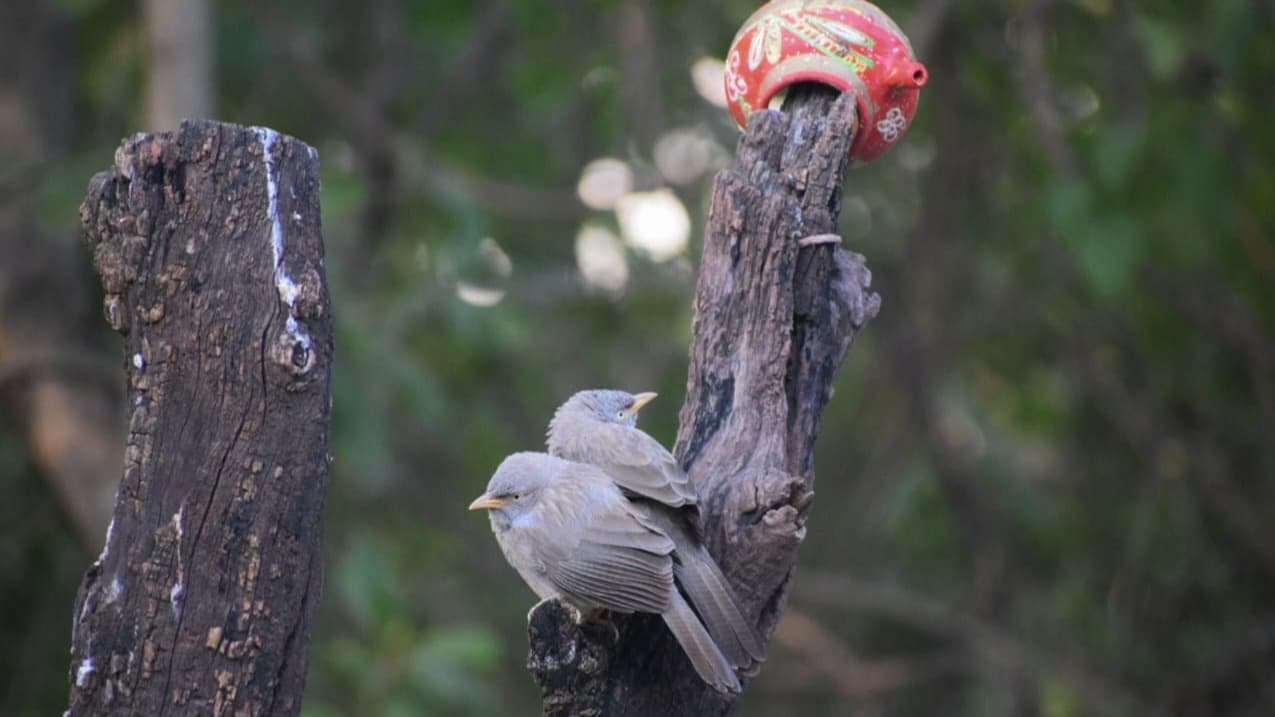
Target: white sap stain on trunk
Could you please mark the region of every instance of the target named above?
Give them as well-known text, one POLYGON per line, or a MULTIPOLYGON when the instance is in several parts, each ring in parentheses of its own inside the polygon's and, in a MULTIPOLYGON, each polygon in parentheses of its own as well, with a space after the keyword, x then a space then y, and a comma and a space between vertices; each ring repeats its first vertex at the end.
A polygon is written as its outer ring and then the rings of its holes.
POLYGON ((261 141, 265 164, 268 201, 268 214, 271 225, 271 246, 273 255, 275 284, 280 298, 289 308, 289 314, 285 327, 288 334, 292 336, 307 350, 311 347, 311 340, 307 333, 300 325, 293 310, 299 291, 296 283, 287 272, 283 262, 285 250, 285 239, 278 201, 278 185, 276 180, 274 162, 272 151, 279 138, 278 132, 268 128, 254 127, 254 131, 261 141))

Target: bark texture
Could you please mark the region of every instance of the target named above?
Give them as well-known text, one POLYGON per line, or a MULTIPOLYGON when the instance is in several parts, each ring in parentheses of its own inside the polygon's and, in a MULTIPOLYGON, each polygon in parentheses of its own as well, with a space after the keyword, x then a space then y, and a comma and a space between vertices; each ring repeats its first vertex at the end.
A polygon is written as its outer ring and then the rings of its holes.
MULTIPOLYGON (((737 151, 736 164, 716 177, 697 290, 687 390, 675 452, 700 493, 705 540, 734 585, 746 613, 769 635, 783 610, 813 494, 813 450, 822 408, 831 396, 832 383, 856 334, 878 312, 879 297, 869 291, 870 275, 862 257, 831 243, 799 248, 799 238, 836 231, 849 149, 857 123, 853 97, 816 87, 794 89, 782 110, 756 113, 737 151)), ((616 617, 616 632, 604 626, 574 624, 563 606, 549 601, 531 614, 529 667, 543 691, 545 715, 722 715, 734 704, 701 682, 657 615, 616 617)))
POLYGON ((105 318, 123 337, 130 414, 123 475, 103 553, 84 576, 73 614, 70 715, 283 715, 298 714, 307 663, 311 617, 321 589, 321 520, 327 479, 332 337, 319 222, 318 161, 311 147, 268 130, 201 121, 183 123, 176 132, 137 135, 121 144, 113 168, 92 178, 81 216, 105 293, 105 318))

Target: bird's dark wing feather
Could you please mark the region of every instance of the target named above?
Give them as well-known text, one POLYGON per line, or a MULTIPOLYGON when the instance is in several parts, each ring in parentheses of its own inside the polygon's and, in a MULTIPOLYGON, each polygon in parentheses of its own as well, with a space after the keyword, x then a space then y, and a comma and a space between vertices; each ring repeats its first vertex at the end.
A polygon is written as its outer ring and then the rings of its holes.
POLYGON ((673 562, 669 554, 674 550, 673 542, 667 536, 643 525, 627 512, 618 510, 594 515, 584 529, 580 542, 571 553, 547 565, 548 576, 556 585, 582 605, 624 612, 642 612, 661 613, 668 609, 673 586, 673 562))

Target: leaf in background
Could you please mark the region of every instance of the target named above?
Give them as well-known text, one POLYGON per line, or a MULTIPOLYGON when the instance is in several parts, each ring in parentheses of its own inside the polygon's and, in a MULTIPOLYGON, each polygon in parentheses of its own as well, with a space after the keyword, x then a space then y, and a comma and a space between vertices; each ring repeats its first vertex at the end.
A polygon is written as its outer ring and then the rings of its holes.
POLYGON ((1144 57, 1151 72, 1159 81, 1167 81, 1173 79, 1181 67, 1186 55, 1186 45, 1183 33, 1178 26, 1171 22, 1145 15, 1139 15, 1136 22, 1136 31, 1142 47, 1144 57))
POLYGON ((397 584, 392 565, 385 554, 385 549, 372 534, 359 532, 352 535, 337 563, 335 575, 338 592, 344 605, 361 628, 365 630, 375 631, 391 621, 401 619, 404 614, 404 610, 396 590, 397 584))
POLYGON ((494 704, 491 691, 487 684, 486 674, 493 672, 499 667, 501 651, 497 636, 489 629, 482 626, 459 626, 430 633, 408 656, 411 673, 416 681, 428 693, 455 704, 491 709, 494 704))
POLYGON ((1097 175, 1103 186, 1110 191, 1124 190, 1136 167, 1146 143, 1144 129, 1127 124, 1112 127, 1101 131, 1097 139, 1094 155, 1094 164, 1097 175))
POLYGON ((1127 288, 1134 269, 1142 253, 1139 228, 1133 218, 1121 216, 1097 220, 1087 228, 1067 236, 1069 243, 1076 248, 1081 270, 1092 289, 1100 296, 1109 297, 1127 288))

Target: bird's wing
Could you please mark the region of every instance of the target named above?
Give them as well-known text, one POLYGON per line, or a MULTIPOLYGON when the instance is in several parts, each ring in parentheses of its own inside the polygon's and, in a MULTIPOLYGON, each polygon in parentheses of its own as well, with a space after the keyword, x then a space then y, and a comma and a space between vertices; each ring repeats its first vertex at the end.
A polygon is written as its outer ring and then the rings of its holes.
POLYGON ((611 426, 603 440, 597 441, 592 448, 591 462, 601 468, 622 488, 635 494, 675 507, 697 504, 697 497, 684 472, 671 454, 658 441, 639 429, 623 426, 611 426))
POLYGON ((670 556, 674 548, 672 540, 667 536, 642 524, 625 510, 616 508, 595 513, 581 529, 581 538, 573 551, 547 564, 547 575, 559 588, 580 603, 616 611, 662 613, 668 609, 673 588, 673 562, 670 556))

